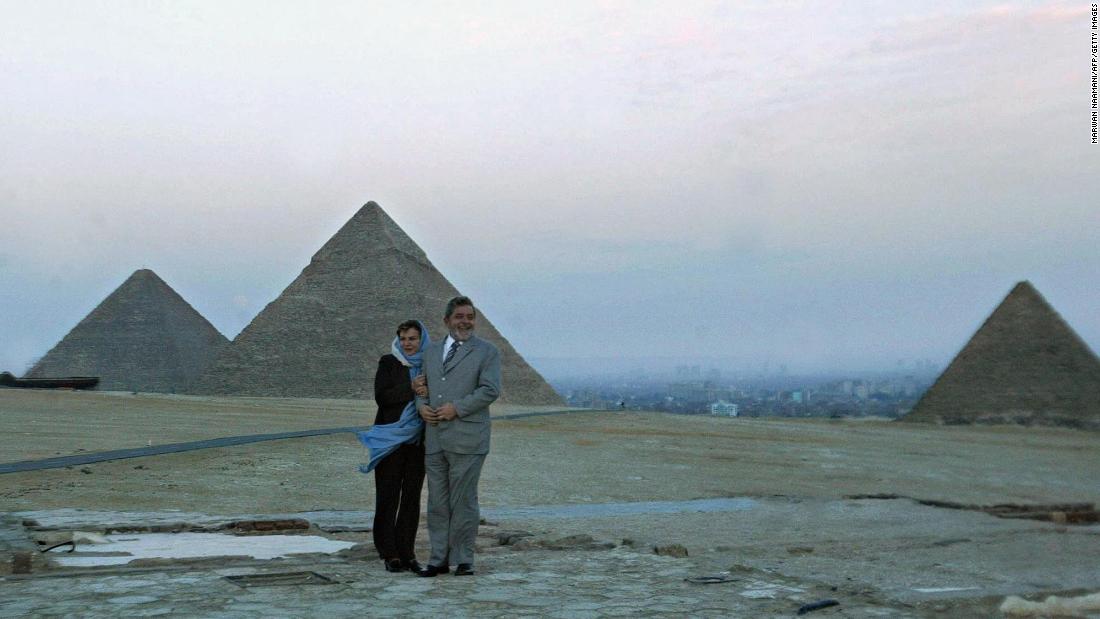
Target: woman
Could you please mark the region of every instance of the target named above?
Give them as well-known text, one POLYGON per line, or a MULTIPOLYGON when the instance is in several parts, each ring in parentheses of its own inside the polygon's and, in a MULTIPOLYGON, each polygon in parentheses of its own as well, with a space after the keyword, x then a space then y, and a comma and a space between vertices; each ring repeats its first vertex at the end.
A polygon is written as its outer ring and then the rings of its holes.
POLYGON ((373 427, 368 431, 359 433, 360 440, 370 451, 370 463, 359 468, 363 472, 375 471, 376 499, 373 532, 374 543, 387 571, 396 572, 407 570, 418 572, 421 568, 415 558, 414 545, 420 512, 420 497, 425 474, 425 456, 422 438, 423 423, 416 411, 414 399, 416 395, 427 396, 425 379, 421 372, 421 352, 430 342, 427 330, 419 321, 409 320, 398 326, 391 353, 380 358, 374 384, 374 393, 378 408, 373 427))

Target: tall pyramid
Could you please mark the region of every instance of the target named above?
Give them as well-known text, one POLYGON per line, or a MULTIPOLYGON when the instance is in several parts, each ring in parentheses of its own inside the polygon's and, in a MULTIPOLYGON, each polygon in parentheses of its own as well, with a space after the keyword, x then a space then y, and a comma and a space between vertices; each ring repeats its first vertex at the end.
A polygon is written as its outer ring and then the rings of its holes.
POLYGON ((1100 360, 1028 281, 1017 284, 978 330, 904 420, 953 424, 988 423, 1014 423, 1028 425, 1051 425, 1100 430, 1100 360))
MULTIPOLYGON (((389 351, 396 326, 407 319, 421 319, 436 340, 444 334, 442 319, 447 301, 460 292, 434 267, 420 247, 374 202, 368 202, 318 251, 300 275, 241 332, 193 386, 193 393, 296 397, 366 398, 373 397, 373 379, 379 357, 389 351)), ((503 401, 520 404, 562 404, 561 398, 492 325, 483 314, 478 317, 477 334, 495 344, 502 354, 503 401)))
POLYGON ((141 269, 136 271, 81 321, 28 372, 27 378, 80 375, 101 377, 98 389, 172 393, 183 391, 228 344, 228 340, 166 283, 151 270, 141 269))

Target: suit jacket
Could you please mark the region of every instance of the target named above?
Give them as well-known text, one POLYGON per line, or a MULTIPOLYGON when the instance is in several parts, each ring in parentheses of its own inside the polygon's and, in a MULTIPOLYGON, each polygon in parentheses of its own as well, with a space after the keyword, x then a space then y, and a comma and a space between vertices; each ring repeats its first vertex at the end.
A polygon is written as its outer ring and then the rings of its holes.
POLYGON ((394 423, 399 419, 406 405, 415 399, 409 376, 409 368, 405 366, 392 354, 386 354, 380 358, 374 381, 374 397, 378 406, 376 416, 374 420, 375 425, 394 423))
POLYGON ((500 353, 494 345, 473 335, 457 351, 449 363, 444 366, 442 361, 445 338, 433 343, 423 351, 423 371, 427 379, 429 399, 416 398, 418 404, 427 403, 436 408, 448 402, 453 403, 459 415, 455 419, 425 426, 425 447, 428 454, 446 451, 464 454, 488 454, 491 430, 489 405, 498 398, 501 392, 501 368, 500 353))

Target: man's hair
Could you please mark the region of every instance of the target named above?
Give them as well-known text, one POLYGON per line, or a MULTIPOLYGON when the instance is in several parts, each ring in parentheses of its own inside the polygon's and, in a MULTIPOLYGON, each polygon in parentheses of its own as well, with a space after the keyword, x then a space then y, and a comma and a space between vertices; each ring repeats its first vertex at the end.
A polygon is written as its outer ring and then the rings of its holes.
POLYGON ((407 320, 398 325, 396 333, 399 337, 402 332, 412 329, 416 330, 422 338, 423 335, 419 321, 415 320, 407 320))
POLYGON ((452 315, 457 307, 464 306, 468 306, 474 309, 475 316, 476 318, 476 308, 470 298, 465 296, 458 296, 449 300, 447 304, 444 318, 449 319, 452 315))

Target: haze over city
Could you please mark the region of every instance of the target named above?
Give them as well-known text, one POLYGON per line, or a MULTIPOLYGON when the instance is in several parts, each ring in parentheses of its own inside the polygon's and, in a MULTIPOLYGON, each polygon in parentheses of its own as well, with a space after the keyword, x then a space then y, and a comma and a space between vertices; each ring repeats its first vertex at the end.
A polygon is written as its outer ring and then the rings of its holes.
POLYGON ((0 331, 0 367, 20 374, 137 268, 152 269, 231 339, 307 265, 312 254, 367 200, 376 200, 537 369, 586 358, 592 366, 698 359, 814 371, 893 368, 899 360, 947 363, 1017 280, 1029 279, 1094 350, 1100 348, 1100 306, 1096 147, 1089 136, 1089 12, 1082 2, 780 2, 655 4, 593 3, 362 4, 226 3, 0 3, 0 30, 0 331))

